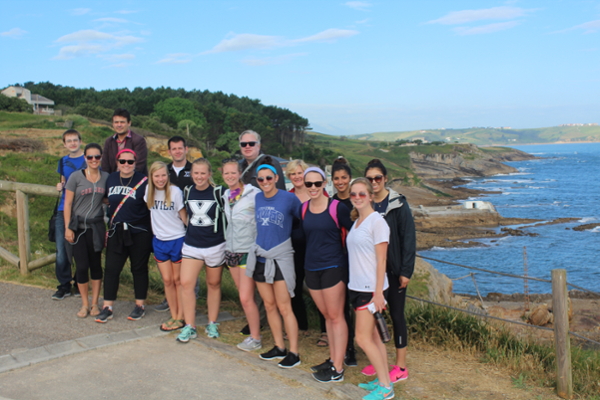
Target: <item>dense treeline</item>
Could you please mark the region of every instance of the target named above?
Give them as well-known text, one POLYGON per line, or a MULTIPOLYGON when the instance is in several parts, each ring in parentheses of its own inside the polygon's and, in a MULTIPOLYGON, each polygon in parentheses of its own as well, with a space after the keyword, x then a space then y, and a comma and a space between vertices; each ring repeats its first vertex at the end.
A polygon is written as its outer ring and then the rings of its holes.
POLYGON ((133 124, 142 128, 152 130, 164 130, 164 123, 173 129, 178 129, 203 142, 208 146, 227 151, 237 150, 237 137, 242 130, 251 129, 260 133, 263 138, 263 148, 273 154, 290 153, 300 145, 304 144, 306 138, 305 131, 308 127, 308 120, 289 110, 274 106, 264 106, 259 100, 216 92, 165 88, 148 88, 96 90, 92 88, 81 89, 44 82, 38 83, 28 82, 23 85, 32 92, 51 99, 55 102, 57 108, 68 112, 72 111, 88 117, 109 120, 115 108, 120 107, 128 109, 134 117, 133 124))
POLYGON ((0 110, 4 111, 15 112, 24 112, 33 113, 32 105, 28 104, 26 100, 13 97, 9 97, 4 95, 0 95, 0 110))

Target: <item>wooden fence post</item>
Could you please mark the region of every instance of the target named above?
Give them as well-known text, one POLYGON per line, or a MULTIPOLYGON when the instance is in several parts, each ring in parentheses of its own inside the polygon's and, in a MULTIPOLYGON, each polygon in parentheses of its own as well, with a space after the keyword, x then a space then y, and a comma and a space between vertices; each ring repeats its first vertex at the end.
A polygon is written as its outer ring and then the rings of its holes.
POLYGON ((23 276, 29 274, 28 265, 31 253, 30 248, 30 233, 29 226, 28 195, 19 190, 16 190, 17 221, 18 231, 19 262, 20 271, 23 276))
POLYGON ((573 395, 571 360, 571 354, 569 332, 568 305, 568 293, 566 285, 566 270, 562 269, 555 269, 551 271, 552 281, 552 293, 554 321, 554 330, 557 372, 557 395, 566 399, 571 399, 573 395))

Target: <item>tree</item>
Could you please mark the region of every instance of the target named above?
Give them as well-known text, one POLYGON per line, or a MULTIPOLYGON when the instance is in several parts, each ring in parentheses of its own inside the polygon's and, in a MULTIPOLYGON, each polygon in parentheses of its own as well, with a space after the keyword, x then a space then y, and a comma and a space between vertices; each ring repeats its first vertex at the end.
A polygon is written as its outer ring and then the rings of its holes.
POLYGON ((186 120, 190 120, 196 124, 196 126, 202 127, 206 125, 206 120, 203 114, 194 107, 194 103, 189 100, 181 98, 171 98, 159 102, 154 107, 154 115, 158 116, 161 120, 173 128, 177 128, 179 121, 186 120))
POLYGON ((19 99, 15 97, 10 97, 0 94, 0 110, 4 111, 15 112, 25 112, 32 113, 33 111, 32 107, 27 101, 23 99, 19 99))
POLYGON ((179 121, 177 127, 181 130, 185 130, 187 134, 188 137, 190 137, 190 128, 195 128, 197 127, 196 123, 192 120, 188 119, 184 119, 184 120, 179 121))

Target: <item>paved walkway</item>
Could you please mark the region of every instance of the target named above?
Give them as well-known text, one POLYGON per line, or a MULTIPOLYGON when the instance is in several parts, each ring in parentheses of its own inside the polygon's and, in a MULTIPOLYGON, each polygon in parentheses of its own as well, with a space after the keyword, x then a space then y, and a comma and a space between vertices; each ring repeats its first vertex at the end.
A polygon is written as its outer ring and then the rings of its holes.
MULTIPOLYGON (((146 317, 137 322, 128 321, 126 317, 134 306, 131 302, 116 302, 115 318, 106 324, 95 323, 91 318, 79 319, 75 316, 80 304, 79 298, 69 298, 60 302, 49 299, 53 291, 0 282, 0 399, 48 399, 85 397, 89 399, 138 399, 142 400, 186 398, 211 399, 321 399, 325 398, 358 399, 367 393, 351 384, 319 384, 305 371, 298 369, 285 370, 277 367, 275 362, 261 361, 255 353, 243 352, 232 346, 201 336, 187 344, 176 343, 174 333, 166 334, 157 327, 167 317, 149 309, 146 317)), ((202 315, 197 317, 197 324, 206 323, 202 315)), ((231 318, 230 314, 222 313, 220 320, 231 318)))

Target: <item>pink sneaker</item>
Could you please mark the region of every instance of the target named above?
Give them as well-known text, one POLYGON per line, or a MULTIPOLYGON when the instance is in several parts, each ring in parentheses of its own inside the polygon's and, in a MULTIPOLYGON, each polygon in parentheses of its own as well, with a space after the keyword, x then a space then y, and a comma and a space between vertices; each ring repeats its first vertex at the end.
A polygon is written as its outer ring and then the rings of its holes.
POLYGON ((372 366, 374 365, 368 365, 362 369, 361 373, 366 376, 371 376, 376 375, 376 372, 374 367, 372 366))
POLYGON ((408 378, 408 371, 407 367, 403 372, 399 367, 394 365, 393 367, 392 365, 392 369, 390 372, 390 380, 393 384, 394 383, 405 380, 408 378))

